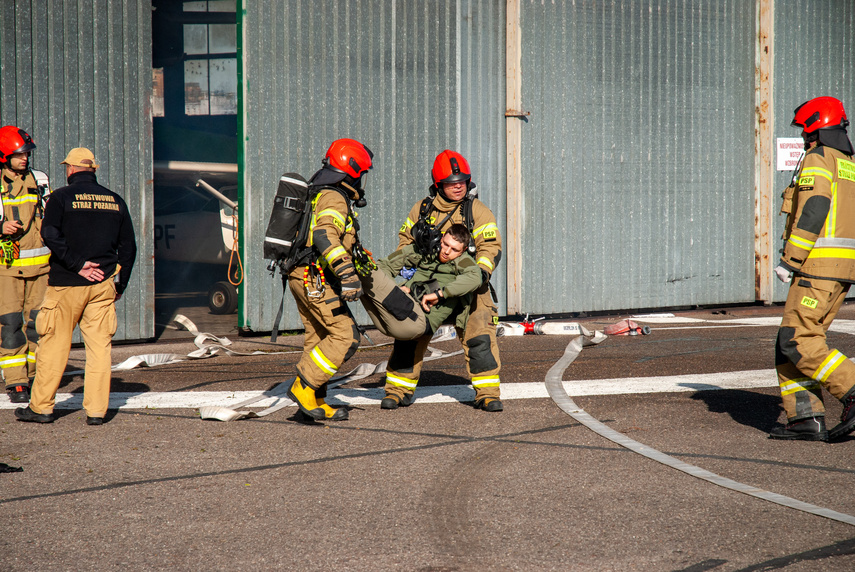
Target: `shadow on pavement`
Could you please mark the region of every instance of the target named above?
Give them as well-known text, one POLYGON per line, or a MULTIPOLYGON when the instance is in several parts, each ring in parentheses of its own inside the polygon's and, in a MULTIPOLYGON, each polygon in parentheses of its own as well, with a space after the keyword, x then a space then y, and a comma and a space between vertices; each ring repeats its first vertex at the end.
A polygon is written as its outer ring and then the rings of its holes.
POLYGON ((781 400, 778 395, 767 395, 744 390, 724 390, 720 391, 700 391, 692 395, 691 399, 703 401, 707 406, 710 412, 729 414, 734 421, 767 433, 775 426, 782 411, 781 400))

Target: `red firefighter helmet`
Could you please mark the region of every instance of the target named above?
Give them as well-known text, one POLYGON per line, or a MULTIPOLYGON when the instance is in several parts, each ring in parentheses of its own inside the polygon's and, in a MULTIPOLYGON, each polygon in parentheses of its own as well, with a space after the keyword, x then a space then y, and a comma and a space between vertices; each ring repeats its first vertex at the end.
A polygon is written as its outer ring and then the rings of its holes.
POLYGON ((461 154, 450 150, 444 150, 435 159, 431 173, 434 187, 438 189, 441 184, 463 181, 468 183, 471 179, 471 171, 467 161, 461 154))
POLYGON ((373 154, 368 148, 358 141, 351 139, 344 138, 333 141, 326 154, 324 160, 326 167, 349 176, 353 179, 357 180, 372 167, 373 154))
POLYGON ((794 118, 791 125, 795 127, 801 127, 805 134, 810 134, 824 128, 846 128, 849 123, 842 103, 837 98, 824 96, 812 99, 799 106, 794 112, 794 118))
POLYGON ((31 152, 36 146, 29 134, 15 126, 7 125, 0 128, 0 162, 6 162, 11 154, 31 152))

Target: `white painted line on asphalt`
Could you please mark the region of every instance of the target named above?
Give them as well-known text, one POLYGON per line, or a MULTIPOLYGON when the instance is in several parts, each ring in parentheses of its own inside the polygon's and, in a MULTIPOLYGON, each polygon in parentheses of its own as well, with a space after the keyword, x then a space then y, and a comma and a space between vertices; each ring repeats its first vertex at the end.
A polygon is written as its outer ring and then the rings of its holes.
MULTIPOLYGON (((691 392, 704 390, 743 389, 778 386, 774 369, 735 372, 657 377, 563 381, 564 387, 570 396, 614 395, 671 392, 691 392)), ((110 408, 127 410, 162 409, 194 409, 205 405, 228 407, 264 393, 259 391, 197 391, 193 392, 113 392, 110 396, 110 408)), ((468 385, 418 387, 416 397, 418 403, 447 403, 474 400, 474 390, 468 385)), ((377 404, 384 396, 383 388, 360 389, 346 388, 333 388, 326 400, 333 405, 366 405, 377 404)), ((506 383, 501 384, 502 400, 545 398, 549 396, 543 383, 506 383)), ((56 409, 82 409, 83 394, 60 393, 56 398, 56 409)), ((251 409, 266 408, 285 398, 268 397, 252 405, 251 409)), ((0 409, 12 409, 23 406, 11 403, 6 395, 0 398, 0 409)))
MULTIPOLYGON (((661 329, 707 329, 748 326, 753 327, 779 327, 781 322, 781 316, 776 317, 755 317, 718 320, 706 320, 690 318, 659 318, 651 319, 633 318, 639 322, 668 325, 692 323, 697 325, 686 326, 665 327, 661 329)), ((837 319, 830 325, 830 331, 855 335, 855 320, 837 319)))

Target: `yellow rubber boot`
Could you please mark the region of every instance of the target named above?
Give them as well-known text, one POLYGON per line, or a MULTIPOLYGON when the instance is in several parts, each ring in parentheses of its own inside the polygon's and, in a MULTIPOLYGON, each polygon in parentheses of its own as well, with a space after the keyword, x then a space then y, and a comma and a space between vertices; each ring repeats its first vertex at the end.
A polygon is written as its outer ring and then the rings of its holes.
POLYGON ((334 408, 326 403, 323 398, 315 398, 318 405, 324 412, 326 420, 347 420, 349 417, 349 413, 347 409, 343 407, 339 408, 334 408))
POLYGON ((326 418, 326 414, 324 410, 318 403, 316 398, 315 391, 312 387, 303 383, 298 376, 287 393, 288 397, 294 401, 303 413, 315 420, 322 420, 326 418))

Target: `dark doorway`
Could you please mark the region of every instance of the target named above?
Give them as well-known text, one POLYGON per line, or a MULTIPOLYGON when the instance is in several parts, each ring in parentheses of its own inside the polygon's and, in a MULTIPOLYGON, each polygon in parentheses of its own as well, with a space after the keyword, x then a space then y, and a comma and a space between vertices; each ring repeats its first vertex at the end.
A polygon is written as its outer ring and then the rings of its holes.
POLYGON ((153 0, 153 90, 152 113, 153 117, 155 286, 156 333, 159 337, 176 313, 222 315, 227 331, 236 328, 237 284, 240 278, 233 249, 236 245, 235 222, 237 194, 237 29, 236 0, 153 0))

